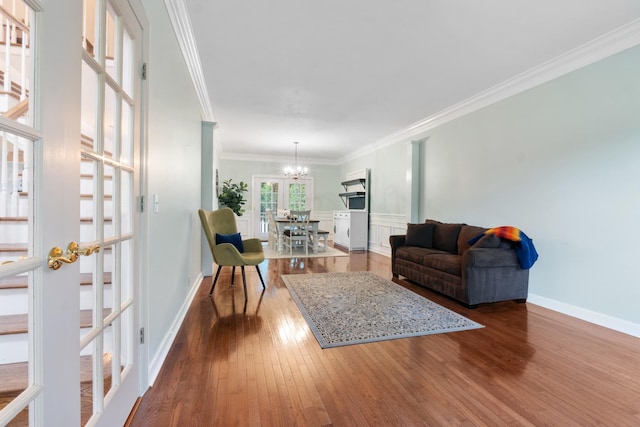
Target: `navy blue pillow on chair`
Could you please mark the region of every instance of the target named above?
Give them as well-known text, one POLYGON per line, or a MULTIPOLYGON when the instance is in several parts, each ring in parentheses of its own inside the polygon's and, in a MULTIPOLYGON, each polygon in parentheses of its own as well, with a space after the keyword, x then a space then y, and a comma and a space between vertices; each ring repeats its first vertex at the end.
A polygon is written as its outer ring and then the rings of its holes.
POLYGON ((220 234, 216 233, 216 244, 226 243, 230 243, 234 245, 240 253, 244 252, 243 242, 240 233, 230 234, 220 234))

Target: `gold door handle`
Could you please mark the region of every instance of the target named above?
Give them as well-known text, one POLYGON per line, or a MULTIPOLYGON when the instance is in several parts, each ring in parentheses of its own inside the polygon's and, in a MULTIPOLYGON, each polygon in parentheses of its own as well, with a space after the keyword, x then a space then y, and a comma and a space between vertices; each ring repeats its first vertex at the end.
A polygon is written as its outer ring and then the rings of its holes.
POLYGON ((73 242, 68 246, 68 251, 72 251, 74 253, 78 255, 87 256, 89 256, 100 251, 100 245, 98 244, 91 246, 80 248, 77 243, 73 242), (75 246, 71 247, 72 243, 75 246))
POLYGON ((60 247, 55 247, 50 250, 48 258, 48 267, 53 270, 59 269, 63 263, 71 264, 77 261, 79 255, 87 256, 100 251, 100 245, 95 245, 83 248, 80 248, 78 244, 74 241, 71 241, 68 246, 65 254, 60 247))

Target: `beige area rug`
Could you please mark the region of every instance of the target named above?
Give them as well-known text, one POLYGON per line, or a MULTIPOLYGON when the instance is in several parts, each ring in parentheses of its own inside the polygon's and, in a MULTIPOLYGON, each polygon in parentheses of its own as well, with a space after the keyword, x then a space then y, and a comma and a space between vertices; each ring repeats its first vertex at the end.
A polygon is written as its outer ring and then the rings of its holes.
POLYGON ((417 336, 482 328, 483 326, 397 284, 378 276, 371 272, 350 272, 348 273, 323 273, 283 275, 282 278, 297 305, 322 348, 327 348, 417 336))
POLYGON ((349 254, 343 251, 334 248, 329 246, 325 252, 320 250, 314 254, 310 249, 308 255, 306 255, 303 249, 293 250, 293 256, 290 255, 288 250, 286 250, 280 254, 275 250, 270 249, 265 243, 263 246, 266 259, 278 259, 301 258, 311 258, 334 257, 348 256, 349 254))

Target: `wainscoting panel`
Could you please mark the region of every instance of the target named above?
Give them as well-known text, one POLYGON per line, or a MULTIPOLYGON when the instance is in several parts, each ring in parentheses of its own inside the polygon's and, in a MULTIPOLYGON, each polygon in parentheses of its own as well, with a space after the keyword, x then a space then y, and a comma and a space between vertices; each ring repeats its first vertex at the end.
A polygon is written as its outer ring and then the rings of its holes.
POLYGON ((247 211, 240 217, 236 217, 236 222, 238 230, 241 234, 242 238, 247 238, 254 235, 253 234, 248 231, 251 229, 251 225, 253 222, 251 213, 247 211))
POLYGON ((390 214, 371 213, 369 221, 369 251, 390 257, 391 253, 391 249, 389 245, 389 236, 399 234, 406 234, 406 215, 390 214))
POLYGON ((329 235, 328 239, 333 241, 333 237, 334 233, 333 228, 333 211, 311 211, 311 219, 317 219, 320 221, 319 226, 319 230, 329 231, 329 235))

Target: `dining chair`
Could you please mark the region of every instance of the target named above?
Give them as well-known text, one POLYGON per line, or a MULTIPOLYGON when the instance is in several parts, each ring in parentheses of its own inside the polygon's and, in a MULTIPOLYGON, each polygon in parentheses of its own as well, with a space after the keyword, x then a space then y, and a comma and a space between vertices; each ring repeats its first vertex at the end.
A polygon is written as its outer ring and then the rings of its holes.
POLYGON ((218 267, 209 295, 212 294, 221 270, 223 266, 232 266, 232 272, 231 285, 233 285, 234 275, 236 265, 241 267, 245 299, 247 301, 247 293, 245 271, 245 266, 255 266, 264 289, 266 287, 258 265, 265 259, 264 251, 260 239, 256 238, 242 239, 237 230, 235 215, 230 208, 226 207, 213 211, 206 211, 200 208, 198 212, 214 261, 218 267))
POLYGON ((293 247, 295 246, 304 245, 305 255, 308 255, 308 248, 311 241, 309 232, 310 232, 309 222, 310 216, 310 210, 291 210, 289 214, 289 223, 287 228, 284 232, 284 246, 289 248, 290 255, 293 255, 293 247))

